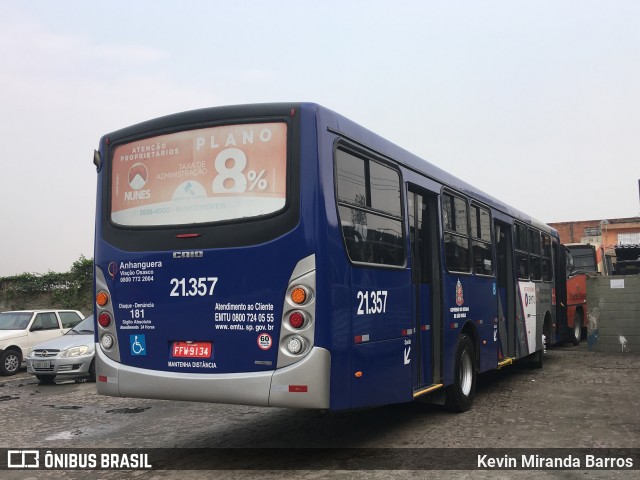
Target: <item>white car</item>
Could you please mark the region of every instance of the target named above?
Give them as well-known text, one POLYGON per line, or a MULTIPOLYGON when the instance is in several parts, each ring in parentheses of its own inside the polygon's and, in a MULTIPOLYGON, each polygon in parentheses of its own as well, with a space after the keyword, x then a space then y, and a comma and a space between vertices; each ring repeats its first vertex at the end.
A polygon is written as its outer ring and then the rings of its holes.
POLYGON ((79 311, 71 310, 26 310, 22 311, 0 312, 0 375, 8 376, 18 372, 24 358, 30 355, 33 346, 63 335, 83 320, 84 316, 79 311))

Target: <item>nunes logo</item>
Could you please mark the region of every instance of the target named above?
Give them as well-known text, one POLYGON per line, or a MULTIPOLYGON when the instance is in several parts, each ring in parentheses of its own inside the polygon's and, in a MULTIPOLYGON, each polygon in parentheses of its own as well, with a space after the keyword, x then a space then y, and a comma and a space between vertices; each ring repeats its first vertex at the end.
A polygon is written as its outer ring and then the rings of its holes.
POLYGON ((146 166, 141 163, 135 163, 130 169, 128 175, 128 180, 131 188, 135 190, 139 190, 144 187, 147 181, 148 176, 148 172, 146 166))
POLYGON ((40 454, 38 450, 8 450, 7 455, 7 467, 10 469, 19 469, 40 468, 40 463, 39 458, 40 454))

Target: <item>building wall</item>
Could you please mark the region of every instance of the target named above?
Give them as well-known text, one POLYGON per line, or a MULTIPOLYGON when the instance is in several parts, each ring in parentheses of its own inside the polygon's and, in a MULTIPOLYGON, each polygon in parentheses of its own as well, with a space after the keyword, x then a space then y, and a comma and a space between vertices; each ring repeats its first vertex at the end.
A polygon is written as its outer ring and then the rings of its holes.
POLYGON ((606 352, 621 353, 640 352, 640 275, 627 275, 625 276, 591 276, 587 278, 588 318, 588 332, 587 339, 590 350, 606 352))
POLYGON ((636 243, 640 243, 640 241, 635 241, 636 237, 640 239, 640 217, 633 217, 631 218, 607 219, 550 223, 551 226, 557 229, 560 235, 560 239, 562 244, 577 243, 590 244, 600 246, 606 249, 622 243, 629 244, 636 243), (630 237, 631 241, 626 241, 620 242, 619 233, 630 237))
MULTIPOLYGON (((56 303, 51 293, 45 293, 47 294, 35 295, 19 295, 9 298, 4 298, 0 295, 0 312, 12 310, 25 310, 48 309, 68 309, 68 307, 56 303)), ((87 303, 79 307, 74 307, 71 309, 78 309, 86 316, 91 315, 93 307, 92 303, 87 303)))

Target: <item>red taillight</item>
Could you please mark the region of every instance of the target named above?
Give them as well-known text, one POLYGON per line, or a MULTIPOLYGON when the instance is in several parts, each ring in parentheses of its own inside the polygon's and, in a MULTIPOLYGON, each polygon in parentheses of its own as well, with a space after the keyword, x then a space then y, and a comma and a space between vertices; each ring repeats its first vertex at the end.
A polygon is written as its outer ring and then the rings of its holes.
POLYGON ((111 323, 111 319, 110 315, 104 312, 99 315, 98 320, 99 325, 103 327, 103 328, 107 328, 110 324, 111 323))
POLYGON ((297 329, 301 328, 304 324, 304 316, 302 313, 298 312, 294 312, 290 314, 289 318, 289 322, 292 327, 297 329))

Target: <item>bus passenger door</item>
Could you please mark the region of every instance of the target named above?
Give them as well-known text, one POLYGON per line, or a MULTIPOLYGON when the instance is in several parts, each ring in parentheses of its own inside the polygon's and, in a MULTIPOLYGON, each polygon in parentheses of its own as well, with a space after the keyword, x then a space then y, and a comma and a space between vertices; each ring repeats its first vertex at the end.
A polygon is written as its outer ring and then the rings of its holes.
POLYGON ((515 358, 516 319, 515 304, 515 284, 513 250, 511 225, 495 220, 495 236, 497 244, 496 250, 497 264, 498 304, 498 337, 499 342, 498 353, 498 363, 510 358, 515 358))
POLYGON ((413 384, 414 392, 441 381, 441 347, 442 343, 441 306, 441 285, 439 259, 438 222, 438 211, 437 196, 410 188, 408 195, 408 211, 410 228, 412 280, 414 287, 414 349, 413 384))

